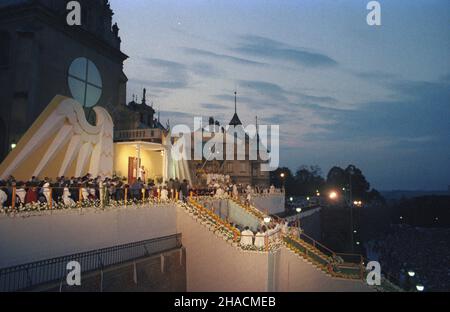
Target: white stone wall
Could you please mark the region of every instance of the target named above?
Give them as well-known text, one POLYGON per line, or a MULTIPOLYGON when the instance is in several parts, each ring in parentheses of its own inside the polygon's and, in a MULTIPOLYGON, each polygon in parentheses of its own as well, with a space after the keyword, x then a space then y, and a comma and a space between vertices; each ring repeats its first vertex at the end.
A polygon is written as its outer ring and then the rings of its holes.
POLYGON ((275 214, 280 213, 285 211, 285 198, 284 194, 273 194, 269 195, 265 195, 255 196, 252 199, 254 206, 264 213, 273 214, 275 214))
POLYGON ((77 211, 57 211, 43 215, 26 218, 18 217, 0 217, 0 267, 6 267, 18 264, 128 243, 182 232, 182 241, 186 251, 187 291, 218 291, 233 292, 252 291, 256 292, 275 291, 372 291, 364 282, 332 278, 284 247, 274 253, 250 252, 244 251, 219 237, 202 225, 198 223, 182 209, 170 204, 143 208, 127 208, 104 210, 84 210, 81 214, 77 211))
POLYGON ((86 251, 175 234, 176 230, 176 211, 174 205, 162 205, 160 206, 151 206, 147 208, 127 208, 102 210, 84 209, 80 215, 79 210, 69 211, 56 211, 42 215, 25 218, 0 216, 0 267, 5 267, 86 251))
POLYGON ((274 279, 275 283, 274 287, 276 291, 285 292, 369 292, 375 290, 359 280, 352 280, 333 278, 329 276, 286 248, 282 248, 277 254, 274 261, 276 268, 274 274, 274 279))
POLYGON ((263 292, 268 290, 268 259, 267 254, 261 253, 243 251, 227 242, 215 235, 202 225, 198 223, 190 216, 180 209, 177 215, 178 231, 183 233, 183 245, 186 249, 187 287, 187 291, 194 292, 208 291, 221 292, 242 292, 246 291, 259 292, 263 292))
POLYGON ((180 208, 177 215, 177 221, 178 231, 183 233, 183 245, 186 249, 187 287, 187 291, 199 292, 203 291, 226 292, 237 292, 294 291, 298 292, 319 291, 345 292, 350 291, 372 291, 371 288, 359 281, 332 278, 289 250, 285 246, 275 253, 249 252, 243 251, 227 242, 216 236, 205 227, 197 222, 180 208))

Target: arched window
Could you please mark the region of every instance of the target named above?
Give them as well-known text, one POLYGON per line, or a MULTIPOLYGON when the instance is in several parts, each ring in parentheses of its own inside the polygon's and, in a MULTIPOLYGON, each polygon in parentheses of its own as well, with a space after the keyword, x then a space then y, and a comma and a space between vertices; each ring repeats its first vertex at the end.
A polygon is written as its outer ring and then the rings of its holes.
POLYGON ((3 31, 0 31, 0 67, 8 66, 10 64, 11 52, 11 40, 10 36, 7 32, 3 31))

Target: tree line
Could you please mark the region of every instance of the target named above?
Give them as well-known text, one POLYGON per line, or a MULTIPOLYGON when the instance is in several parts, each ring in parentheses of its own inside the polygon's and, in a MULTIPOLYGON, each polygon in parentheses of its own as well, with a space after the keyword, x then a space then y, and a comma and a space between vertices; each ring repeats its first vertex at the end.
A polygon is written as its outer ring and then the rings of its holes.
POLYGON ((294 174, 287 166, 279 168, 270 174, 271 184, 279 188, 284 187, 288 196, 315 196, 318 192, 324 195, 329 193, 335 191, 341 194, 348 195, 351 189, 352 199, 359 200, 366 202, 379 201, 384 202, 383 198, 377 190, 371 187, 369 183, 360 169, 353 165, 349 165, 345 169, 337 166, 330 169, 325 178, 319 166, 311 166, 301 165, 294 174))

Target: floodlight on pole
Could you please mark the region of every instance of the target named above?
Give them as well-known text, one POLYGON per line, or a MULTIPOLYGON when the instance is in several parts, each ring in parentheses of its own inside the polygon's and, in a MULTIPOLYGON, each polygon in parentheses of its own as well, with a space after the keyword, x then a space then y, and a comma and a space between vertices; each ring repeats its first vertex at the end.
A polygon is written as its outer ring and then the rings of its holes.
POLYGON ((333 191, 329 194, 329 198, 333 200, 337 198, 338 196, 336 192, 334 191, 333 191))

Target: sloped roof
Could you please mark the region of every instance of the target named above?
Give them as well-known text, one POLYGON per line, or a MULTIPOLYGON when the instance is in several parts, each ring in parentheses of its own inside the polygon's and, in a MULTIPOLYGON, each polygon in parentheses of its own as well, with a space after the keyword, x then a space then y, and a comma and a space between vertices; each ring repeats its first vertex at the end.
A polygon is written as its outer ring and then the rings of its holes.
POLYGON ((236 112, 233 116, 232 120, 230 121, 229 125, 235 126, 242 125, 242 123, 239 118, 236 112))

